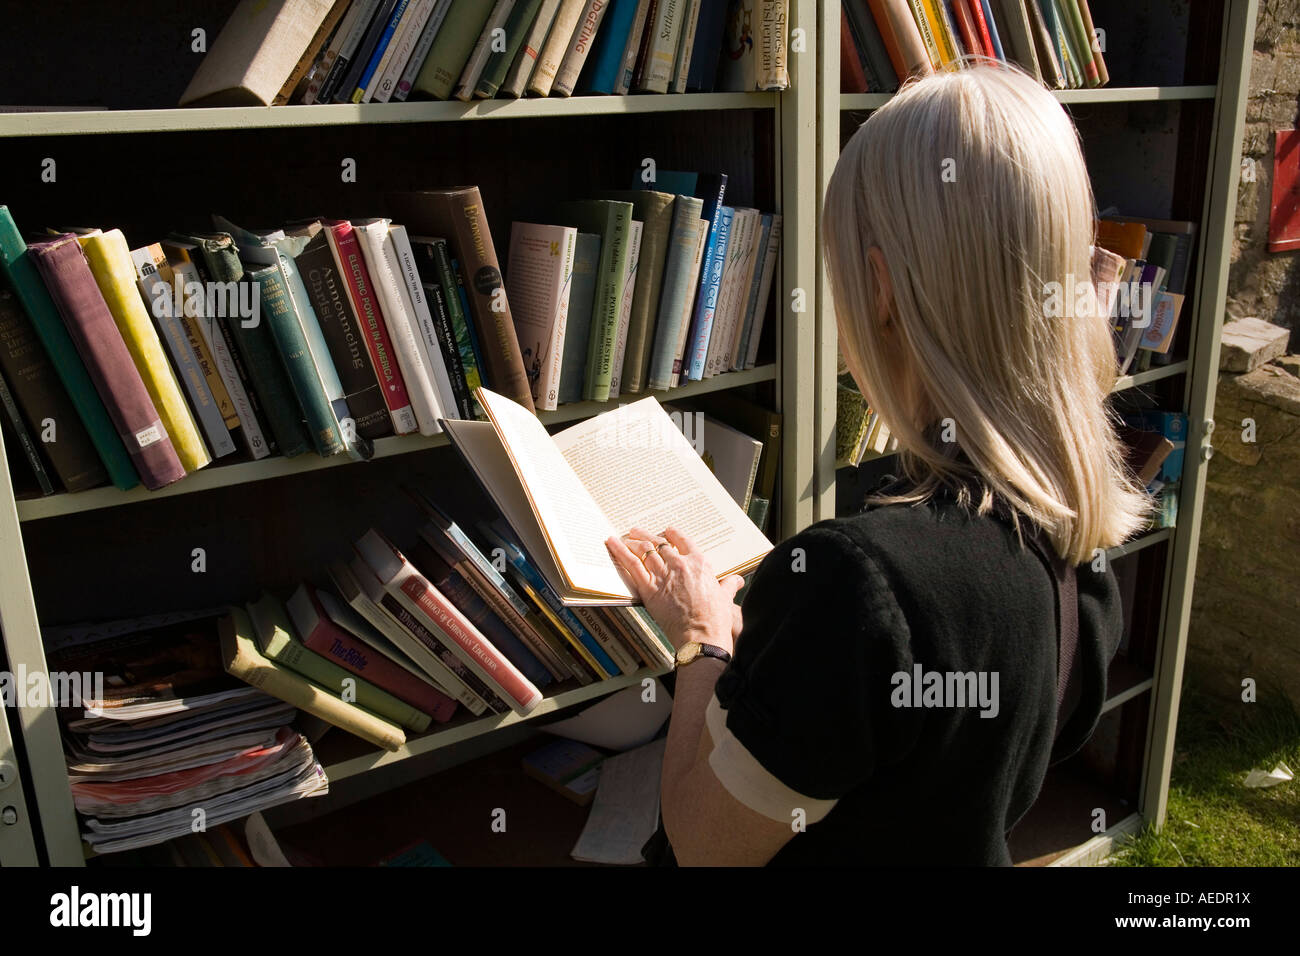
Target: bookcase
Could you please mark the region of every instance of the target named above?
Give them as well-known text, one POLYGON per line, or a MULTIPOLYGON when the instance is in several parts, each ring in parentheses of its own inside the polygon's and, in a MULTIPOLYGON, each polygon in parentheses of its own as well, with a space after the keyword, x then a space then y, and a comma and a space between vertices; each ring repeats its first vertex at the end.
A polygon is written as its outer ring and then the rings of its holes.
MULTIPOLYGON (((1121 403, 1139 393, 1165 410, 1185 412, 1188 426, 1176 525, 1145 533, 1107 553, 1117 572, 1125 565, 1126 640, 1111 669, 1102 723, 1083 754, 1051 770, 1037 804, 1010 834, 1014 860, 1081 864, 1103 858, 1118 836, 1134 832, 1145 823, 1164 824, 1202 508, 1236 198, 1243 124, 1257 7, 1253 0, 1216 0, 1175 5, 1158 0, 1088 0, 1096 27, 1104 33, 1111 82, 1102 88, 1056 91, 1080 131, 1098 205, 1124 215, 1192 221, 1198 225, 1189 289, 1170 363, 1120 378, 1112 400, 1121 403), (1104 833, 1091 826, 1098 806, 1106 812, 1104 833)), ((823 196, 841 146, 889 94, 840 94, 840 3, 824 1, 819 7, 818 48, 820 52, 818 189, 823 196)), ((891 465, 883 459, 839 472, 836 490, 839 511, 852 511, 891 465)), ((835 320, 825 273, 819 272, 816 349, 820 369, 835 361, 835 320)), ((817 472, 824 475, 835 468, 833 435, 819 429, 817 472)), ((823 372, 818 379, 818 409, 834 411, 835 378, 823 372)))
MULTIPOLYGON (((0 51, 13 78, 4 95, 16 104, 49 106, 42 112, 0 113, 2 200, 25 229, 88 225, 121 228, 134 244, 155 241, 176 228, 210 229, 209 213, 256 227, 322 214, 347 218, 384 214, 386 191, 472 184, 480 186, 497 250, 504 253, 511 221, 541 215, 551 201, 630 186, 649 157, 657 168, 728 172, 728 200, 783 214, 785 238, 757 367, 653 394, 670 401, 722 389, 739 389, 784 415, 774 537, 789 535, 824 514, 832 476, 816 472, 816 446, 805 426, 817 417, 816 305, 817 63, 814 46, 790 59, 791 87, 781 92, 235 108, 173 109, 200 59, 190 49, 191 30, 201 25, 212 38, 235 5, 234 0, 204 0, 181 8, 154 0, 136 6, 130 16, 55 0, 49 7, 15 9, 0 51), (86 55, 73 72, 55 66, 70 43, 86 55), (355 162, 355 182, 344 182, 339 169, 346 158, 355 162), (56 180, 41 180, 46 159, 55 160, 56 180), (799 313, 789 307, 795 288, 802 290, 799 313)), ((158 492, 109 488, 18 501, 0 448, 0 620, 7 668, 32 673, 47 669, 40 626, 250 600, 261 588, 285 590, 370 526, 415 529, 398 488, 408 482, 453 498, 474 483, 443 436, 381 438, 369 463, 308 455, 209 466, 158 492), (195 548, 204 548, 206 571, 192 570, 195 548)), ((1 835, 4 863, 42 858, 60 866, 83 863, 56 716, 48 707, 15 710, 25 758, 27 804, 15 803, 21 826, 1 835), (11 836, 28 832, 26 850, 11 836)), ((372 792, 459 749, 480 752, 517 740, 525 720, 509 715, 477 719, 459 717, 389 753, 334 731, 315 748, 333 787, 327 802, 356 782, 372 792)), ((644 671, 580 688, 561 684, 527 721, 642 681, 644 671)), ((577 420, 616 406, 616 402, 568 404, 540 416, 547 426, 577 420)), ((790 19, 815 35, 815 0, 791 0, 790 19)))

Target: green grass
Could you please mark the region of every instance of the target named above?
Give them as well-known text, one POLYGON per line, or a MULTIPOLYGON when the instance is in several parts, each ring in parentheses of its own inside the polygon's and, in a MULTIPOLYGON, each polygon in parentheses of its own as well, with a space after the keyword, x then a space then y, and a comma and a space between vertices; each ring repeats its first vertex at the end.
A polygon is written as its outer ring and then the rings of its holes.
POLYGON ((1300 866, 1300 778, 1266 789, 1247 789, 1242 782, 1252 767, 1270 771, 1280 761, 1300 775, 1300 717, 1288 704, 1224 703, 1189 690, 1182 696, 1166 824, 1159 834, 1148 829, 1110 856, 1109 866, 1300 866))

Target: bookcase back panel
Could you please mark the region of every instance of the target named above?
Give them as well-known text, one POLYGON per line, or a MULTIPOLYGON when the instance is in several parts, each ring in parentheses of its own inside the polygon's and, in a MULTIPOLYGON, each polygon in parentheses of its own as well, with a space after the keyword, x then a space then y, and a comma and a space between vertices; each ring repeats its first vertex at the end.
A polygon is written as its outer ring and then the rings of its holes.
POLYGON ((113 109, 167 108, 175 106, 204 55, 194 49, 194 29, 204 29, 208 51, 239 0, 186 0, 182 4, 160 0, 134 0, 129 4, 93 2, 82 0, 43 0, 39 2, 10 2, 3 4, 4 30, 0 32, 0 105, 85 106, 113 109))
POLYGON ((419 488, 459 519, 469 522, 494 516, 493 509, 453 448, 441 448, 314 471, 291 476, 25 524, 24 539, 41 625, 134 616, 169 610, 205 607, 255 599, 264 589, 286 596, 304 579, 326 584, 325 567, 330 560, 350 558, 352 542, 371 527, 379 528, 403 550, 412 547, 425 520, 403 487, 419 488))
POLYGON ((1101 33, 1098 37, 1110 76, 1110 86, 1168 86, 1186 84, 1214 83, 1217 74, 1223 17, 1223 0, 1088 0, 1094 25, 1101 33))
POLYGON ((9 140, 0 158, 0 182, 19 228, 29 233, 48 226, 91 225, 122 228, 133 247, 154 242, 173 229, 211 230, 210 214, 216 212, 249 228, 269 228, 307 217, 365 218, 385 214, 385 193, 394 190, 479 185, 503 267, 511 221, 544 218, 557 200, 589 198, 601 189, 629 189, 642 182, 643 169, 728 173, 727 202, 772 211, 777 207, 773 116, 767 109, 700 113, 561 117, 504 122, 488 121, 143 134, 9 140), (41 180, 46 158, 56 160, 55 182, 41 180), (355 170, 355 181, 344 181, 345 171, 355 170))

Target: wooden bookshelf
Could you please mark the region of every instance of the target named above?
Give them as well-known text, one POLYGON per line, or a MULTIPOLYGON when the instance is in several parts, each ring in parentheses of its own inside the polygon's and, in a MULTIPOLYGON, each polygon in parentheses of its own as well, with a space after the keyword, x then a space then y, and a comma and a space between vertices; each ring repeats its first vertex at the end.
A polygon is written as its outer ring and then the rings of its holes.
MULTIPOLYGON (((1236 199, 1237 177, 1257 3, 1226 0, 1193 5, 1168 5, 1159 0, 1089 0, 1097 26, 1142 23, 1142 30, 1109 31, 1111 86, 1053 93, 1076 118, 1099 206, 1115 201, 1121 214, 1196 221, 1198 228, 1186 304, 1171 363, 1120 377, 1112 392, 1115 403, 1150 396, 1164 409, 1183 411, 1189 419, 1176 527, 1153 530, 1107 552, 1107 561, 1138 561, 1129 648, 1112 663, 1103 717, 1115 736, 1106 740, 1118 753, 1108 770, 1098 771, 1082 759, 1050 772, 1040 800, 1010 836, 1016 860, 1057 865, 1099 862, 1117 840, 1147 824, 1161 826, 1164 820, 1205 482, 1206 457, 1201 454, 1210 426, 1236 199), (1097 838, 1076 823, 1087 818, 1084 807, 1106 806, 1111 829, 1097 838)), ((819 188, 823 195, 841 145, 871 111, 886 105, 891 94, 839 94, 839 4, 823 3, 820 17, 822 152, 819 161, 819 188)), ((824 344, 836 335, 829 289, 823 270, 819 288, 819 332, 824 344)), ((834 400, 835 380, 822 378, 823 402, 834 400)), ((833 468, 833 441, 820 462, 821 469, 833 468)))

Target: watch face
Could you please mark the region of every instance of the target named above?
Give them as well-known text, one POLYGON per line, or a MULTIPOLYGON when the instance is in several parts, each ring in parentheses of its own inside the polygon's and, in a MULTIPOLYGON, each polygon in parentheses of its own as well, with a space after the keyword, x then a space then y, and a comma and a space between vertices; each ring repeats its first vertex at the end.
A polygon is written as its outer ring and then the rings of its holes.
POLYGON ((685 664, 690 662, 696 658, 700 652, 701 646, 699 643, 691 641, 686 643, 677 651, 676 658, 678 664, 685 664))

